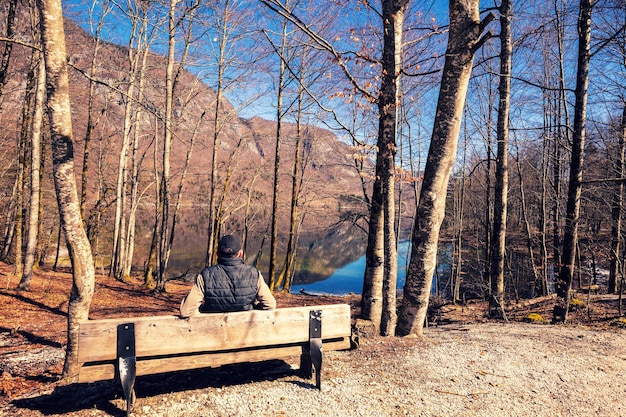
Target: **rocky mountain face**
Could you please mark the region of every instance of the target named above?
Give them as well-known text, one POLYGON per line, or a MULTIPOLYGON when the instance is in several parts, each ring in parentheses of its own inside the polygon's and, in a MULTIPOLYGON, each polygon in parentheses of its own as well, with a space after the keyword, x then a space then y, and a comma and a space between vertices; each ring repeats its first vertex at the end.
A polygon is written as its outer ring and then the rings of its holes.
MULTIPOLYGON (((130 61, 138 52, 130 54, 127 48, 96 40, 73 22, 66 20, 66 35, 70 82, 77 181, 81 182, 84 172, 88 192, 86 218, 98 237, 94 252, 106 264, 110 246, 118 171, 126 118, 135 121, 128 135, 137 145, 129 148, 127 179, 135 174, 140 182, 135 263, 140 268, 145 261, 155 217, 155 195, 163 160, 166 59, 158 54, 148 53, 143 75, 132 74, 130 61), (125 114, 128 102, 133 104, 129 114, 125 114), (83 158, 88 145, 88 158, 83 158)), ((220 202, 224 215, 223 233, 249 234, 248 254, 268 253, 277 123, 257 117, 243 119, 228 101, 222 101, 215 124, 216 92, 191 73, 181 68, 176 79, 173 115, 170 179, 168 183, 172 206, 180 193, 180 200, 172 262, 173 271, 192 269, 203 263, 207 237, 212 155, 216 124, 218 128, 217 142, 218 178, 215 184, 216 200, 220 202)), ((305 125, 300 134, 303 152, 297 180, 300 185, 298 205, 300 227, 299 250, 300 260, 314 253, 306 263, 309 267, 308 276, 328 275, 330 260, 340 265, 361 254, 367 240, 364 231, 342 220, 366 213, 361 174, 356 170, 351 148, 329 131, 312 125, 305 125)), ((18 141, 27 125, 28 112, 22 112, 31 96, 33 73, 38 58, 32 49, 20 44, 13 44, 11 54, 7 82, 2 89, 0 116, 4 169, 0 181, 3 213, 8 213, 17 170, 18 141)), ((279 250, 286 246, 289 230, 289 212, 297 131, 295 123, 283 123, 282 130, 279 187, 279 250)), ((53 236, 57 217, 48 157, 43 183, 45 188, 42 236, 53 236)), ((34 19, 29 8, 22 4, 18 9, 17 39, 26 44, 34 44, 34 19)), ((2 5, 0 33, 6 34, 6 7, 2 5)), ((0 41, 0 54, 7 44, 0 41)))

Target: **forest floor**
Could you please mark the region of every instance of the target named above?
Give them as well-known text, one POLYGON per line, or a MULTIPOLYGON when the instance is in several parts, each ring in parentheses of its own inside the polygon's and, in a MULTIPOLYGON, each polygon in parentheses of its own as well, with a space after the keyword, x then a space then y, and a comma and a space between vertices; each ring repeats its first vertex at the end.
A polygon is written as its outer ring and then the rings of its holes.
MULTIPOLYGON (((529 313, 537 313, 550 320, 553 300, 549 298, 528 301, 507 307, 507 322, 487 320, 484 315, 486 304, 478 301, 464 306, 450 304, 433 306, 430 323, 422 338, 385 338, 375 335, 367 325, 358 319, 360 297, 318 296, 278 293, 276 297, 280 307, 348 302, 352 307, 358 347, 346 352, 325 353, 322 392, 317 392, 311 382, 302 382, 291 365, 281 360, 140 378, 136 384, 137 400, 133 416, 290 416, 313 415, 356 416, 402 415, 415 416, 626 416, 626 320, 618 319, 617 296, 579 294, 582 305, 570 314, 569 324, 556 326, 539 322, 527 323, 529 313)), ((29 291, 17 291, 12 265, 0 264, 0 416, 122 416, 126 414, 120 388, 113 381, 80 385, 61 379, 66 337, 68 300, 71 287, 71 276, 68 272, 36 271, 29 291)), ((179 303, 192 285, 181 281, 168 281, 166 293, 155 293, 143 287, 139 280, 123 283, 98 275, 89 318, 121 317, 176 314, 179 303)))

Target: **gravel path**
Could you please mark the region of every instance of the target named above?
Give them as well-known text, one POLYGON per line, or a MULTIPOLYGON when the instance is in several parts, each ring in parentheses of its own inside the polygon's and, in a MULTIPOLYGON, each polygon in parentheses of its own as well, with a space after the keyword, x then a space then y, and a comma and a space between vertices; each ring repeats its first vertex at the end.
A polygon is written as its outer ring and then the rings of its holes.
MULTIPOLYGON (((626 330, 592 330, 578 327, 514 324, 477 324, 460 326, 445 326, 427 329, 423 339, 361 338, 360 348, 350 351, 325 353, 322 390, 317 392, 312 381, 302 379, 284 362, 183 374, 179 373, 165 378, 138 380, 138 397, 132 416, 206 417, 221 416, 469 416, 544 416, 548 417, 626 416, 626 330), (199 374, 206 380, 197 381, 199 374)), ((57 393, 14 402, 5 416, 63 415, 74 416, 124 416, 124 403, 114 388, 94 387, 93 399, 85 390, 76 394, 83 398, 71 407, 46 408, 56 399, 72 394, 72 386, 57 388, 57 393)))

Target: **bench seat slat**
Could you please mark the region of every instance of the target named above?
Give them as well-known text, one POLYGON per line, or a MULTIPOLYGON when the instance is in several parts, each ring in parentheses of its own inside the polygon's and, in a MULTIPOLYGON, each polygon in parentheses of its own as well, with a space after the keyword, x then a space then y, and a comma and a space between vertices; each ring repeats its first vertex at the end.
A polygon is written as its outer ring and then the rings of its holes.
POLYGON ((139 375, 141 357, 163 356, 199 352, 226 351, 259 347, 269 345, 280 345, 309 342, 309 311, 318 309, 322 310, 322 339, 349 338, 351 331, 349 305, 344 304, 285 308, 268 311, 253 311, 222 314, 205 314, 187 319, 181 319, 175 316, 138 317, 87 321, 80 324, 78 358, 79 363, 107 361, 116 359, 116 325, 131 322, 135 324, 135 341, 139 375))
MULTIPOLYGON (((172 356, 156 358, 142 359, 137 360, 137 376, 202 368, 215 367, 229 364, 251 362, 284 358, 301 355, 303 351, 303 345, 292 346, 274 347, 266 349, 249 350, 203 354, 203 353, 186 356, 172 356)), ((80 373, 78 382, 82 383, 114 379, 115 375, 114 361, 110 363, 91 365, 82 369, 80 373)), ((350 337, 346 337, 324 343, 324 350, 328 351, 350 349, 350 337)))

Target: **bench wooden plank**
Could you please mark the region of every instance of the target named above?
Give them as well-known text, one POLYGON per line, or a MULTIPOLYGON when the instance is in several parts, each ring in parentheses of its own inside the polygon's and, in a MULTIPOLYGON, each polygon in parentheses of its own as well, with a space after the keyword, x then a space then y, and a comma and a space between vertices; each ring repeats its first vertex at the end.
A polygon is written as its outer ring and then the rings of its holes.
MULTIPOLYGON (((125 323, 134 323, 136 352, 139 375, 141 358, 172 355, 179 356, 187 353, 230 351, 260 347, 266 347, 309 342, 309 311, 314 310, 322 310, 322 340, 345 339, 349 345, 349 338, 351 333, 350 308, 347 304, 332 305, 285 308, 267 311, 253 311, 229 313, 205 314, 187 319, 181 319, 176 316, 164 316, 104 319, 84 322, 80 324, 78 358, 79 363, 98 362, 115 360, 117 356, 116 347, 117 325, 125 323)), ((188 359, 192 361, 200 361, 206 367, 207 359, 188 359)), ((237 352, 240 357, 253 354, 237 352)), ((161 362, 169 362, 173 359, 169 358, 161 362)), ((221 364, 234 362, 230 360, 221 364)))
MULTIPOLYGON (((254 362, 275 359, 283 359, 303 354, 303 346, 294 346, 272 347, 271 349, 238 351, 190 355, 184 356, 147 359, 137 361, 137 376, 150 375, 157 373, 161 373, 220 366, 237 363, 254 362)), ((80 373, 78 382, 82 383, 115 379, 115 367, 113 362, 109 363, 93 365, 83 368, 80 373)), ((331 341, 323 343, 323 349, 327 351, 350 349, 350 337, 345 337, 335 341, 331 341)))

